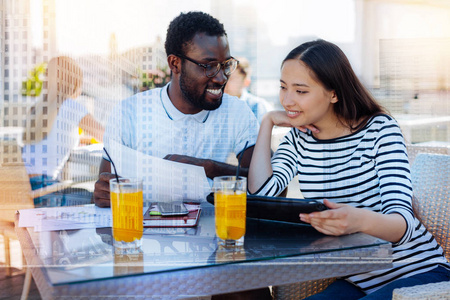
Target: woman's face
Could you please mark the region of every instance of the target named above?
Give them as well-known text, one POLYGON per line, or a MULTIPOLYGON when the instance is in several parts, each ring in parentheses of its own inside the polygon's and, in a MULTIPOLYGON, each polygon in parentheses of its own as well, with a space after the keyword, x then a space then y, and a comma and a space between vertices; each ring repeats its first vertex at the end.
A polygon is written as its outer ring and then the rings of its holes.
POLYGON ((290 119, 291 125, 295 127, 312 124, 319 128, 325 125, 336 120, 336 116, 333 109, 333 103, 337 103, 337 98, 334 91, 329 91, 325 89, 323 85, 311 76, 312 72, 304 63, 297 59, 292 59, 284 62, 281 70, 280 89, 280 101, 290 119))

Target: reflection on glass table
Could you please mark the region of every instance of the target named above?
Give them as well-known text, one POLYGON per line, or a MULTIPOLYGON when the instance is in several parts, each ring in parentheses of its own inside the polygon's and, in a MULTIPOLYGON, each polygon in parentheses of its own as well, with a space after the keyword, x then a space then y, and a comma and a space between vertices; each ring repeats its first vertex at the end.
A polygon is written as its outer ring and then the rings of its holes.
POLYGON ((115 255, 112 243, 111 228, 98 228, 41 232, 34 232, 33 228, 20 228, 15 226, 28 263, 32 268, 33 276, 43 297, 53 297, 63 295, 93 296, 98 295, 118 295, 117 286, 124 286, 119 295, 147 294, 138 287, 145 283, 146 287, 163 283, 169 284, 166 288, 150 289, 152 295, 168 296, 181 295, 199 296, 291 283, 300 281, 344 275, 389 267, 391 262, 391 247, 388 242, 363 234, 355 234, 339 237, 325 236, 308 225, 304 225, 248 219, 246 232, 243 246, 232 250, 220 248, 215 234, 214 217, 214 207, 208 203, 204 203, 199 225, 193 228, 144 228, 141 251, 128 255, 115 255))

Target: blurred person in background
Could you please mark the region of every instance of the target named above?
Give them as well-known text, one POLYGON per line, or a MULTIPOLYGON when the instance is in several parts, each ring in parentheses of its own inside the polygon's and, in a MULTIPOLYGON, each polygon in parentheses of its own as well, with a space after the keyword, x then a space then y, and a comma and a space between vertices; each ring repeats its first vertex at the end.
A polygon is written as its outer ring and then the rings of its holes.
MULTIPOLYGON (((81 95, 83 79, 82 70, 72 58, 65 56, 60 56, 51 59, 47 65, 46 78, 48 83, 47 94, 36 102, 28 111, 26 122, 25 138, 26 142, 22 150, 22 158, 30 178, 32 190, 48 186, 59 182, 61 178, 61 172, 70 155, 71 150, 78 146, 80 142, 80 129, 97 141, 102 141, 104 129, 102 125, 94 119, 85 106, 76 100, 81 95)), ((35 199, 35 206, 46 206, 43 197, 35 199)))
POLYGON ((273 105, 265 99, 252 94, 248 90, 251 83, 251 68, 248 60, 244 57, 236 57, 239 63, 235 72, 231 74, 228 80, 227 84, 225 88, 225 93, 239 98, 247 104, 255 115, 260 123, 263 115, 267 112, 273 110, 273 105))

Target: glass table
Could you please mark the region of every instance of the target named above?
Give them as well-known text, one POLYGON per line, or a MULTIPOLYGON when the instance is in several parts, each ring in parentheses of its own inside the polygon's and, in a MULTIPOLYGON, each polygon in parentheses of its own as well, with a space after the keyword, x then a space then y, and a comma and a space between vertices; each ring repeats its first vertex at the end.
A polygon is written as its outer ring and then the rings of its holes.
POLYGON ((119 296, 155 296, 169 299, 204 296, 292 283, 315 279, 341 276, 390 267, 392 262, 391 243, 360 233, 339 237, 325 236, 308 225, 247 219, 247 229, 243 246, 229 250, 218 246, 214 223, 214 207, 208 203, 203 203, 201 217, 197 227, 189 228, 144 228, 142 251, 127 255, 115 255, 112 243, 111 228, 98 228, 37 232, 32 227, 26 228, 18 227, 19 214, 16 215, 16 231, 29 267, 43 299, 51 299, 63 296, 72 297, 119 296))

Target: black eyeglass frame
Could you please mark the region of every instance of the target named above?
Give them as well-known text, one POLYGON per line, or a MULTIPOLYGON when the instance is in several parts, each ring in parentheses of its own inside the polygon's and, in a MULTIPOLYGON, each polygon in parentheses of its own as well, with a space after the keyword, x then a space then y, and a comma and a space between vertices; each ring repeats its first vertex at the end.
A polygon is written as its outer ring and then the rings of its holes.
POLYGON ((211 78, 215 77, 220 71, 222 69, 224 69, 224 72, 226 76, 230 75, 236 70, 239 63, 239 61, 233 57, 231 57, 225 61, 220 63, 221 62, 217 62, 217 66, 221 65, 220 66, 220 68, 216 67, 216 71, 213 75, 209 76, 205 73, 208 71, 206 71, 209 66, 211 66, 211 62, 207 64, 200 63, 184 55, 180 54, 176 54, 176 56, 181 57, 179 58, 185 59, 203 68, 204 69, 204 73, 206 77, 211 78), (230 61, 231 60, 236 61, 236 65, 233 71, 229 72, 228 74, 226 73, 224 68, 226 63, 230 61))

